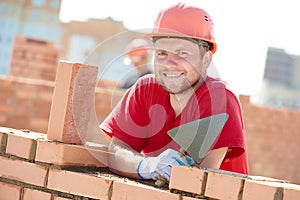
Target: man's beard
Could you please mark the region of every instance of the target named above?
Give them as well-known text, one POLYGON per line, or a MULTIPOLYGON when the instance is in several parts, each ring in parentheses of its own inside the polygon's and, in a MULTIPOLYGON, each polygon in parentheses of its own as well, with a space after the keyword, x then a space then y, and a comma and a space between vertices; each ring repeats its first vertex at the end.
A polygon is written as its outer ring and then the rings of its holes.
POLYGON ((159 84, 164 88, 164 90, 171 94, 178 94, 183 92, 189 89, 194 88, 195 85, 197 85, 200 79, 199 79, 195 81, 191 84, 189 81, 185 80, 183 82, 180 86, 181 87, 177 86, 172 86, 172 85, 169 87, 165 84, 164 83, 162 80, 158 80, 159 84), (172 89, 173 88, 175 89, 172 89))

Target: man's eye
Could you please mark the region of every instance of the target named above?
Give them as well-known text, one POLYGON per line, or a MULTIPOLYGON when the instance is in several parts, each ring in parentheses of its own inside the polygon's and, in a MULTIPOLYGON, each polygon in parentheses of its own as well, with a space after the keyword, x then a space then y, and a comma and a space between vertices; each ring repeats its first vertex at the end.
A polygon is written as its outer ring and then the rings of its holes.
POLYGON ((166 57, 168 55, 166 51, 158 51, 156 55, 159 57, 166 57))
POLYGON ((179 51, 178 54, 180 57, 184 57, 188 56, 189 53, 186 51, 179 51))

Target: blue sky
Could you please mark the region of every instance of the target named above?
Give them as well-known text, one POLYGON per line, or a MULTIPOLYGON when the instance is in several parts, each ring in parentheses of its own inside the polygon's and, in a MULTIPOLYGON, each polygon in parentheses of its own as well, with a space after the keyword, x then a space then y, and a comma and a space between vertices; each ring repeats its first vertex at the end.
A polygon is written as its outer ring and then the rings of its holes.
MULTIPOLYGON (((218 46, 218 50, 214 56, 213 61, 222 79, 228 82, 237 93, 250 95, 255 94, 259 91, 263 75, 267 50, 269 46, 283 49, 288 53, 296 55, 300 55, 300 49, 299 40, 300 30, 297 26, 300 15, 298 8, 297 1, 291 0, 223 0, 182 0, 182 2, 201 7, 207 11, 214 20, 215 30, 215 35, 218 46)), ((60 19, 64 22, 75 20, 83 21, 89 18, 96 18, 103 19, 110 17, 118 21, 123 21, 124 25, 129 29, 135 30, 151 28, 158 12, 162 9, 180 2, 173 0, 128 0, 124 1, 120 0, 111 0, 107 1, 101 0, 62 0, 60 19)))

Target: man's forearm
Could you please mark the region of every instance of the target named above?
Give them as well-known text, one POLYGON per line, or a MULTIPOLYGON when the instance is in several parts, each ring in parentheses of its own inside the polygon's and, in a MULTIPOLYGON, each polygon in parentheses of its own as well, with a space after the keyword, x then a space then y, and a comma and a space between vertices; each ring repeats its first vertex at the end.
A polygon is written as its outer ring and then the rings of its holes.
POLYGON ((124 176, 132 178, 140 178, 137 173, 137 169, 138 165, 140 162, 144 157, 143 155, 137 152, 136 152, 132 149, 128 149, 128 147, 114 143, 111 143, 108 148, 109 151, 108 164, 111 171, 122 176, 124 176))

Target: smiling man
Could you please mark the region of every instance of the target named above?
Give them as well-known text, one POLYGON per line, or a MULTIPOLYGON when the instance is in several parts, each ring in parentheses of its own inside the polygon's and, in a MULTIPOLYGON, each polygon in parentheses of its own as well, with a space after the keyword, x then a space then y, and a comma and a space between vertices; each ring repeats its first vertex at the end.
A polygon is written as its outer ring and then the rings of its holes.
POLYGON ((112 171, 124 176, 145 179, 160 179, 169 180, 171 175, 171 169, 173 165, 179 165, 194 166, 218 169, 247 174, 248 168, 242 113, 238 99, 230 90, 224 81, 207 76, 207 71, 217 47, 213 33, 213 23, 207 12, 200 8, 187 6, 183 4, 178 4, 160 12, 155 22, 153 32, 145 36, 153 41, 154 53, 154 75, 148 75, 139 79, 133 87, 129 89, 110 115, 101 123, 100 127, 104 132, 112 137, 109 147, 110 154, 109 159, 109 166, 112 171), (183 124, 221 113, 227 113, 229 117, 219 136, 210 150, 200 163, 195 163, 188 154, 183 156, 179 146, 168 136, 167 131, 183 124))

